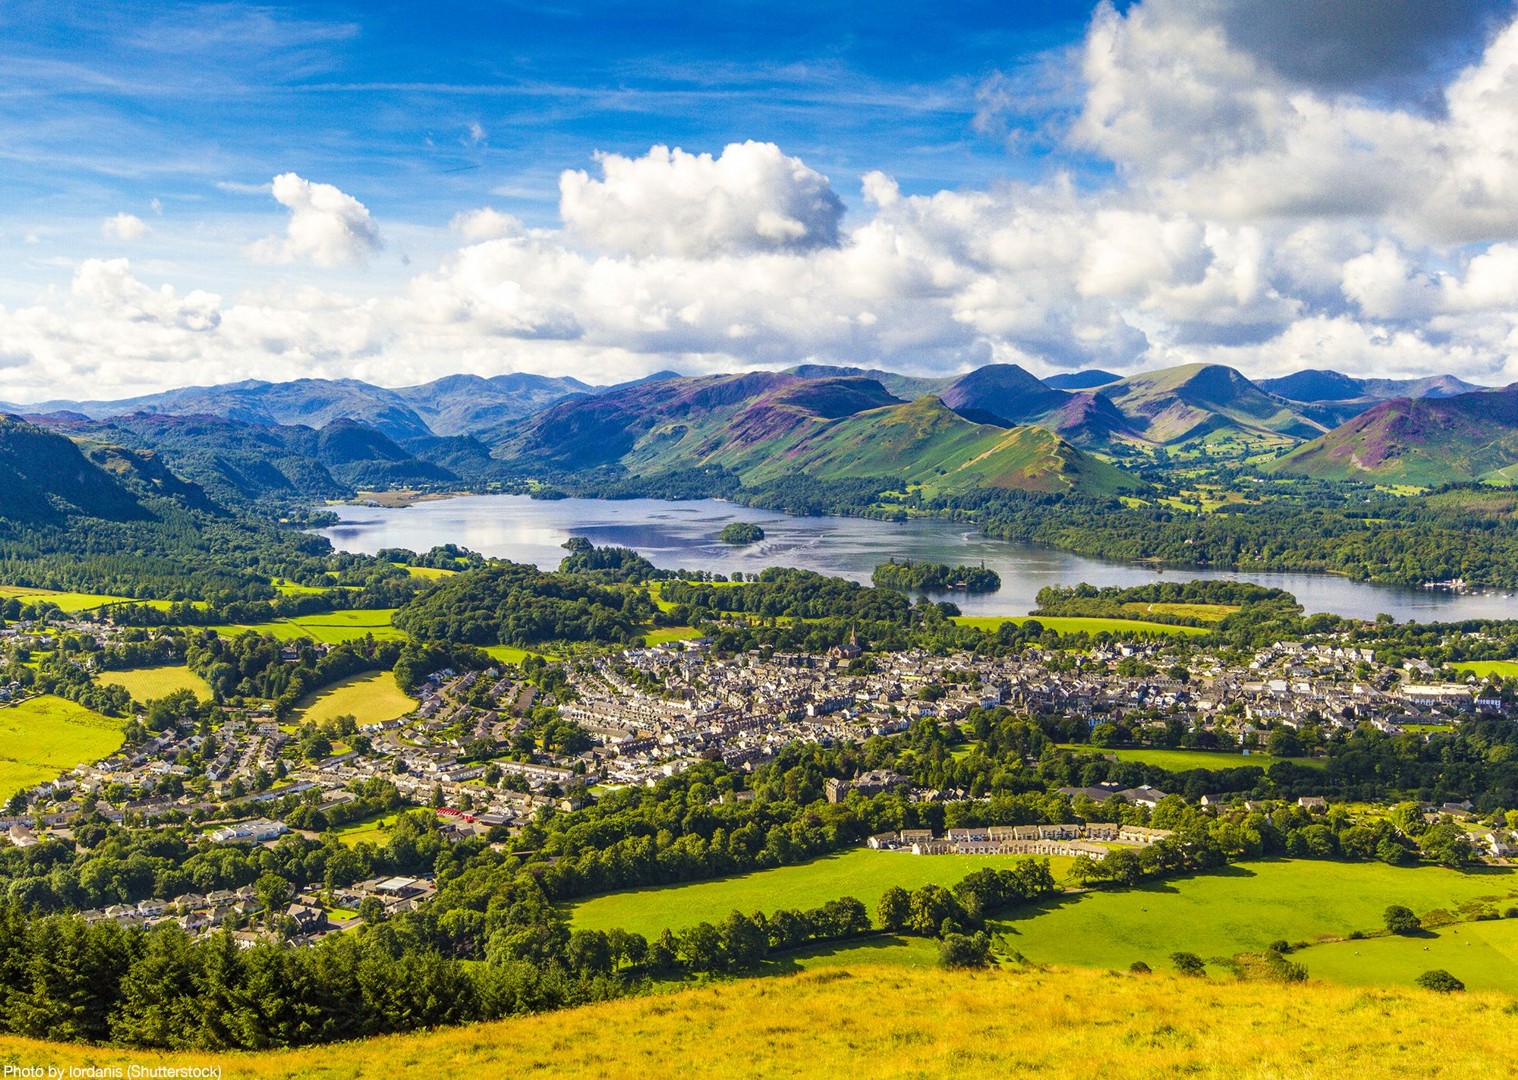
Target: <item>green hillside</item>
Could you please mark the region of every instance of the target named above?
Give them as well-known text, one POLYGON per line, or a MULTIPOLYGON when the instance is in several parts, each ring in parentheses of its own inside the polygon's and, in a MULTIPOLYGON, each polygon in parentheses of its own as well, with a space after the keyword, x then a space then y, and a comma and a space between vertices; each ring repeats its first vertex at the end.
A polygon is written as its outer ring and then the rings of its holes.
POLYGON ((1445 483, 1489 479, 1510 483, 1518 457, 1518 388, 1518 383, 1500 391, 1478 392, 1446 398, 1401 399, 1383 403, 1275 462, 1269 471, 1337 480, 1371 479, 1387 483, 1433 486, 1445 483))
POLYGON ((780 372, 692 379, 672 379, 565 402, 544 412, 499 452, 527 468, 544 464, 566 469, 616 464, 642 476, 704 466, 722 466, 750 486, 799 472, 823 480, 888 477, 933 495, 981 488, 1057 492, 1075 489, 1104 494, 1142 486, 1117 468, 1090 457, 1045 429, 977 423, 960 415, 930 394, 902 404, 873 379, 851 376, 804 379, 780 372))

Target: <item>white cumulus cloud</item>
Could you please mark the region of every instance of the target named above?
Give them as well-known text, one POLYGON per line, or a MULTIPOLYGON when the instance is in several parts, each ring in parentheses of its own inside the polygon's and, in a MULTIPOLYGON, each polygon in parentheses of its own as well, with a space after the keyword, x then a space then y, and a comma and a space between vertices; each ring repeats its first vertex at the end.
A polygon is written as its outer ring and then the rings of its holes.
POLYGON ((695 257, 746 252, 803 251, 836 246, 844 207, 825 177, 771 143, 748 142, 728 145, 718 157, 656 146, 639 159, 609 153, 598 156, 603 178, 596 180, 583 170, 567 170, 560 178, 560 211, 566 227, 581 241, 598 248, 638 255, 664 254, 695 257))
POLYGON ((149 226, 139 218, 132 214, 121 212, 104 220, 101 225, 101 234, 107 238, 123 242, 130 242, 145 236, 151 231, 149 226))
POLYGON ((383 247, 378 228, 368 210, 359 200, 330 184, 315 183, 290 172, 274 177, 271 189, 274 198, 290 212, 284 235, 269 236, 251 246, 249 253, 255 261, 271 263, 306 261, 328 268, 361 262, 383 247))

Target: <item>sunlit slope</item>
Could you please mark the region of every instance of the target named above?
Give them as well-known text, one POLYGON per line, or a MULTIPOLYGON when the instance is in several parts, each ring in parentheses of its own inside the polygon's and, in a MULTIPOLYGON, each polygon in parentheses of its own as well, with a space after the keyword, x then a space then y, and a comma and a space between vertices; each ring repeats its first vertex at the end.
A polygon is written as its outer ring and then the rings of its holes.
POLYGON ((1273 471, 1338 480, 1373 480, 1388 483, 1432 485, 1489 478, 1512 481, 1512 467, 1518 463, 1518 383, 1503 390, 1465 394, 1447 398, 1401 399, 1383 403, 1289 454, 1271 467, 1273 471))
POLYGON ((224 1078, 320 1077, 328 1080, 479 1075, 597 1078, 656 1076, 711 1078, 868 1076, 877 1078, 1000 1076, 1146 1078, 1172 1077, 1397 1080, 1409 1076, 1479 1079, 1511 1076, 1509 998, 1478 993, 1447 998, 1419 990, 1371 991, 1312 983, 1295 985, 1056 970, 968 973, 864 967, 731 983, 474 1026, 335 1046, 256 1055, 195 1052, 129 1052, 0 1038, 0 1059, 23 1066, 94 1067, 220 1067, 224 1078))
POLYGON ((905 404, 890 395, 877 380, 859 377, 802 378, 785 373, 751 373, 744 375, 670 380, 563 403, 547 411, 500 452, 507 460, 572 469, 616 464, 645 477, 695 467, 722 466, 750 486, 790 473, 805 473, 819 480, 884 477, 937 494, 983 488, 1054 492, 1073 490, 1108 493, 1141 486, 1123 472, 1080 451, 1046 429, 979 423, 958 414, 931 394, 905 404))

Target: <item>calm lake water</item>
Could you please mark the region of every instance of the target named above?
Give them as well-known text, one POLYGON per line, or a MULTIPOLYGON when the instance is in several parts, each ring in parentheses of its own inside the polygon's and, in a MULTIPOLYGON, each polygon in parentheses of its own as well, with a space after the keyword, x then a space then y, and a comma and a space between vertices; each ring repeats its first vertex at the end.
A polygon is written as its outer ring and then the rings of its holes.
POLYGON ((1498 594, 1456 595, 1437 590, 1395 588, 1358 583, 1327 575, 1168 570, 1097 560, 1058 551, 985 538, 972 526, 938 521, 891 523, 843 517, 797 517, 710 500, 677 502, 644 499, 619 501, 572 499, 540 501, 523 496, 463 496, 394 509, 349 505, 332 506, 342 523, 321 532, 340 550, 369 553, 391 546, 421 551, 449 542, 489 555, 554 569, 565 553, 561 545, 574 534, 587 537, 597 545, 631 546, 658 567, 750 572, 771 566, 794 566, 865 582, 876 565, 891 558, 954 564, 984 564, 1000 573, 1003 588, 993 595, 951 597, 967 615, 1023 615, 1034 609, 1037 591, 1049 584, 1135 585, 1155 580, 1188 580, 1206 577, 1247 580, 1293 592, 1309 611, 1370 618, 1384 611, 1400 621, 1518 616, 1518 598, 1498 594), (766 540, 736 549, 715 540, 723 526, 734 521, 754 521, 765 530, 766 540))

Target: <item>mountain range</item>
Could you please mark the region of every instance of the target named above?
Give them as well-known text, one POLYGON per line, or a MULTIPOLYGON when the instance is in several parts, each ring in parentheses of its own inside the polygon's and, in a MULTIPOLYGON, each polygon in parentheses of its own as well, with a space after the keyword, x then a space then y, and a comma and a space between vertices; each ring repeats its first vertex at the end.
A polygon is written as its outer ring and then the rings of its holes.
MULTIPOLYGON (((132 489, 220 506, 263 500, 291 503, 350 497, 360 488, 442 488, 514 477, 572 475, 594 469, 637 478, 718 467, 749 486, 801 473, 821 481, 882 480, 932 496, 985 489, 1114 493, 1143 485, 1106 458, 1140 449, 1213 447, 1235 456, 1281 454, 1268 468, 1279 473, 1417 484, 1512 477, 1518 466, 1515 390, 1489 391, 1446 375, 1414 380, 1369 380, 1317 369, 1255 383, 1228 366, 1195 364, 1121 377, 1100 370, 1040 379, 1014 364, 991 364, 957 377, 917 377, 870 368, 810 364, 783 371, 692 377, 667 372, 611 387, 530 374, 451 376, 418 386, 387 388, 352 379, 197 386, 117 401, 56 401, 10 409, 73 441, 80 459, 132 489)), ((14 504, 27 514, 72 504, 65 484, 14 504)), ((37 430, 12 419, 0 433, 6 443, 37 430)))

